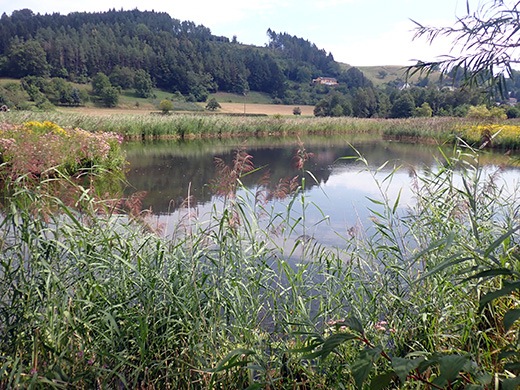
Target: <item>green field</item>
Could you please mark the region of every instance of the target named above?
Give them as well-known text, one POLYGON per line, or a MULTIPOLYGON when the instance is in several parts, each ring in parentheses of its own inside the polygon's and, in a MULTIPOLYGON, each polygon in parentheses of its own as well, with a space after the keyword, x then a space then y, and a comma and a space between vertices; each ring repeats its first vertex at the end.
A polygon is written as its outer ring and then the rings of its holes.
POLYGON ((212 94, 210 94, 209 98, 213 97, 220 103, 243 103, 245 99, 250 104, 272 104, 272 98, 268 94, 259 92, 249 91, 245 97, 241 94, 237 94, 224 92, 219 92, 212 94))
MULTIPOLYGON (((357 66, 358 69, 362 71, 365 76, 377 87, 389 83, 397 81, 406 81, 406 67, 397 65, 383 65, 381 66, 357 66)), ((418 81, 421 76, 420 74, 416 74, 410 77, 409 82, 414 83, 418 81)), ((435 82, 439 80, 439 73, 434 73, 429 78, 435 82)), ((349 64, 340 64, 344 70, 351 67, 349 64)))

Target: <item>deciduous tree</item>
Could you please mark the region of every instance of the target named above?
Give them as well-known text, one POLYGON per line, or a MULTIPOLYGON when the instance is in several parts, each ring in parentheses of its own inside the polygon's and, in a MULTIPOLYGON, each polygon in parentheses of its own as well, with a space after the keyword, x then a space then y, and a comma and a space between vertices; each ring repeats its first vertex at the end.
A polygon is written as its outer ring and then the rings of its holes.
POLYGON ((134 81, 134 85, 136 92, 139 97, 146 98, 153 96, 153 88, 154 86, 149 73, 142 69, 140 69, 135 72, 134 81))
POLYGON ((104 73, 100 72, 98 72, 92 79, 91 83, 93 92, 96 95, 101 95, 102 91, 107 88, 112 86, 108 77, 104 73))
POLYGON ((11 76, 19 78, 27 76, 49 76, 50 67, 47 61, 45 51, 39 42, 34 40, 28 40, 30 41, 16 43, 12 45, 9 55, 9 61, 8 66, 11 76))
POLYGON ((221 106, 217 101, 215 98, 211 98, 208 102, 206 106, 206 109, 211 111, 215 111, 217 109, 221 108, 221 106))
POLYGON ((167 99, 165 99, 160 102, 159 107, 161 110, 163 114, 168 114, 172 109, 173 111, 174 106, 172 101, 167 99))

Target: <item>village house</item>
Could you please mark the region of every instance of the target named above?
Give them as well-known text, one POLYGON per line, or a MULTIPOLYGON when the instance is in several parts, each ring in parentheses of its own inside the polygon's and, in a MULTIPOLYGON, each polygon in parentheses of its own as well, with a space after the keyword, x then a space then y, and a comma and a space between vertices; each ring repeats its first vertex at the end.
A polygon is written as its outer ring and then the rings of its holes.
POLYGON ((316 84, 332 86, 338 85, 338 81, 334 78, 328 77, 319 77, 315 79, 313 79, 313 83, 316 84))

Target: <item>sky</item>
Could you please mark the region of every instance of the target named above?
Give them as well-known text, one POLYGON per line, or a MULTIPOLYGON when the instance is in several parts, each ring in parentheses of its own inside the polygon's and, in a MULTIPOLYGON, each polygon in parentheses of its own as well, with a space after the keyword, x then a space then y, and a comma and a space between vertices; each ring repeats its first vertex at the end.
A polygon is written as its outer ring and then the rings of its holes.
MULTIPOLYGON (((269 41, 266 32, 268 28, 278 33, 286 32, 314 43, 317 47, 333 54, 335 60, 355 66, 400 65, 411 65, 420 60, 425 61, 434 59, 441 55, 450 54, 451 41, 438 39, 432 46, 423 38, 413 40, 415 25, 411 19, 424 25, 439 26, 452 26, 458 17, 466 13, 466 0, 258 0, 90 0, 84 1, 62 0, 0 0, 0 12, 10 15, 12 11, 27 8, 36 13, 100 12, 115 9, 167 12, 172 18, 191 21, 209 28, 213 34, 231 38, 235 35, 240 43, 264 46, 269 41)), ((470 0, 470 4, 477 6, 479 0, 470 0)))

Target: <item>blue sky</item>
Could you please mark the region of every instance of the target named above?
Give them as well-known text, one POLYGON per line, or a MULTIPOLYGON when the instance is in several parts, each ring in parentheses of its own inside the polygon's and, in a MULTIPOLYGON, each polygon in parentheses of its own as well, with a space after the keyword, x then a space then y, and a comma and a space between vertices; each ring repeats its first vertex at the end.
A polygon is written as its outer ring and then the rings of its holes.
MULTIPOLYGON (((85 1, 57 0, 0 0, 0 11, 10 14, 14 10, 28 8, 37 13, 59 12, 63 14, 75 11, 105 11, 112 8, 164 11, 179 20, 189 20, 207 27, 215 34, 230 37, 236 35, 239 42, 264 46, 267 42, 266 30, 270 28, 277 32, 284 32, 304 38, 314 43, 320 48, 332 53, 336 60, 356 66, 371 65, 408 65, 418 60, 431 60, 442 54, 449 54, 451 46, 450 41, 439 41, 431 47, 425 39, 412 41, 414 24, 409 19, 414 19, 424 24, 437 26, 453 24, 457 16, 463 16, 466 10, 466 0, 324 0, 320 1, 300 0, 265 0, 259 1, 237 0, 171 0, 167 1, 149 0, 89 0, 85 1)), ((473 7, 478 6, 479 0, 469 0, 473 7)))

